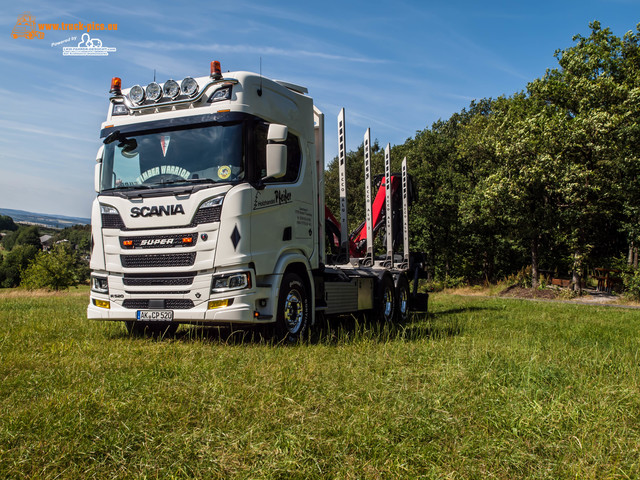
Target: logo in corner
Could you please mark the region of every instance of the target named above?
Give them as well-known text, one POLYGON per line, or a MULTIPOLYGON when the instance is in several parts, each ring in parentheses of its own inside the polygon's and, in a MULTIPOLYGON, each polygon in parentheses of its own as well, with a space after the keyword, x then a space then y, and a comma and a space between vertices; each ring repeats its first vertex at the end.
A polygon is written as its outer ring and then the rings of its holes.
POLYGON ((15 39, 22 37, 29 39, 37 38, 42 40, 44 37, 44 32, 38 31, 35 21, 35 16, 31 16, 30 12, 24 12, 18 16, 16 24, 12 30, 12 37, 15 39))
POLYGON ((98 38, 94 38, 92 39, 88 33, 84 33, 77 47, 63 47, 63 56, 108 56, 110 52, 115 52, 117 48, 103 46, 102 41, 98 38))

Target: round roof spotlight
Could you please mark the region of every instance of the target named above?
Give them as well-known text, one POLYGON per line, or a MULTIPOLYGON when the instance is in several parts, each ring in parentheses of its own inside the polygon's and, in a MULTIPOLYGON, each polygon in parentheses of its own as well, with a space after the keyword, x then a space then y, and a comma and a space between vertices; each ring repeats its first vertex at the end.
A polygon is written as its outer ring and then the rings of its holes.
POLYGON ((172 80, 169 80, 165 82, 163 90, 165 96, 169 97, 169 98, 173 99, 177 98, 180 92, 180 87, 176 81, 172 80))
POLYGON ((188 95, 186 96, 192 97, 196 95, 198 91, 199 87, 197 81, 191 77, 187 77, 182 80, 180 88, 183 94, 188 95))
POLYGON ((159 101, 162 96, 162 89, 158 83, 154 82, 151 83, 146 86, 146 95, 148 99, 155 102, 159 101))
POLYGON ((132 102, 136 104, 139 104, 143 102, 145 98, 145 92, 143 88, 139 85, 135 85, 130 89, 129 93, 129 97, 132 102))

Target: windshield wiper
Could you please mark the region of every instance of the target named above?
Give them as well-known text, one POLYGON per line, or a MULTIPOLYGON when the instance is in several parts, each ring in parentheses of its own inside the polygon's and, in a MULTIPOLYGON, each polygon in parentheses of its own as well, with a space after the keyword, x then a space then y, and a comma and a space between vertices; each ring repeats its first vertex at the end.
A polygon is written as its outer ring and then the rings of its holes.
POLYGON ((201 183, 216 183, 213 179, 207 178, 194 178, 190 179, 184 179, 176 180, 164 181, 159 184, 160 185, 166 185, 182 183, 192 183, 196 184, 201 183))
POLYGON ((102 192, 109 191, 129 190, 138 189, 149 189, 153 187, 150 187, 152 186, 139 184, 140 185, 131 185, 119 187, 115 187, 106 189, 103 189, 102 192))

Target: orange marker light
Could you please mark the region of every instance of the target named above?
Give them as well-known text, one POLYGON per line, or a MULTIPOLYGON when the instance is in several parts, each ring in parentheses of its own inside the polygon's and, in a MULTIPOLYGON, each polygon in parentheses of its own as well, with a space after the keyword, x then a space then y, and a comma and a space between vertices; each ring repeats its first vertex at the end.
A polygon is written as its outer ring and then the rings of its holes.
POLYGON ((193 243, 193 238, 191 237, 184 237, 183 239, 182 237, 182 242, 186 244, 187 243, 193 243))
POLYGON ((109 93, 121 95, 121 78, 119 77, 113 77, 111 83, 111 88, 109 93))
POLYGON ((123 246, 128 246, 126 247, 133 246, 133 241, 131 240, 125 240, 121 243, 123 243, 123 246))
POLYGON ((211 64, 210 76, 215 79, 219 79, 222 78, 221 67, 221 65, 219 61, 212 61, 211 64))

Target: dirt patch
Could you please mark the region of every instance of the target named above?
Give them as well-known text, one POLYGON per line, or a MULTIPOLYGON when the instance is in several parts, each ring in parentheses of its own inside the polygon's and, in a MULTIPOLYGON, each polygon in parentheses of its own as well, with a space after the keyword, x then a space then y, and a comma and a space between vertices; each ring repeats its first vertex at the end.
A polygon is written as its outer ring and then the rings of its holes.
POLYGON ((503 297, 545 299, 551 300, 560 299, 566 299, 566 295, 564 296, 558 291, 554 289, 544 289, 524 288, 516 286, 510 286, 498 294, 503 297))
POLYGON ((511 286, 502 291, 498 295, 502 297, 530 299, 539 299, 550 300, 569 301, 577 303, 599 304, 612 303, 618 303, 619 296, 603 292, 598 292, 591 289, 584 289, 582 295, 577 296, 573 296, 569 289, 556 287, 540 289, 534 288, 524 288, 516 286, 511 286))

